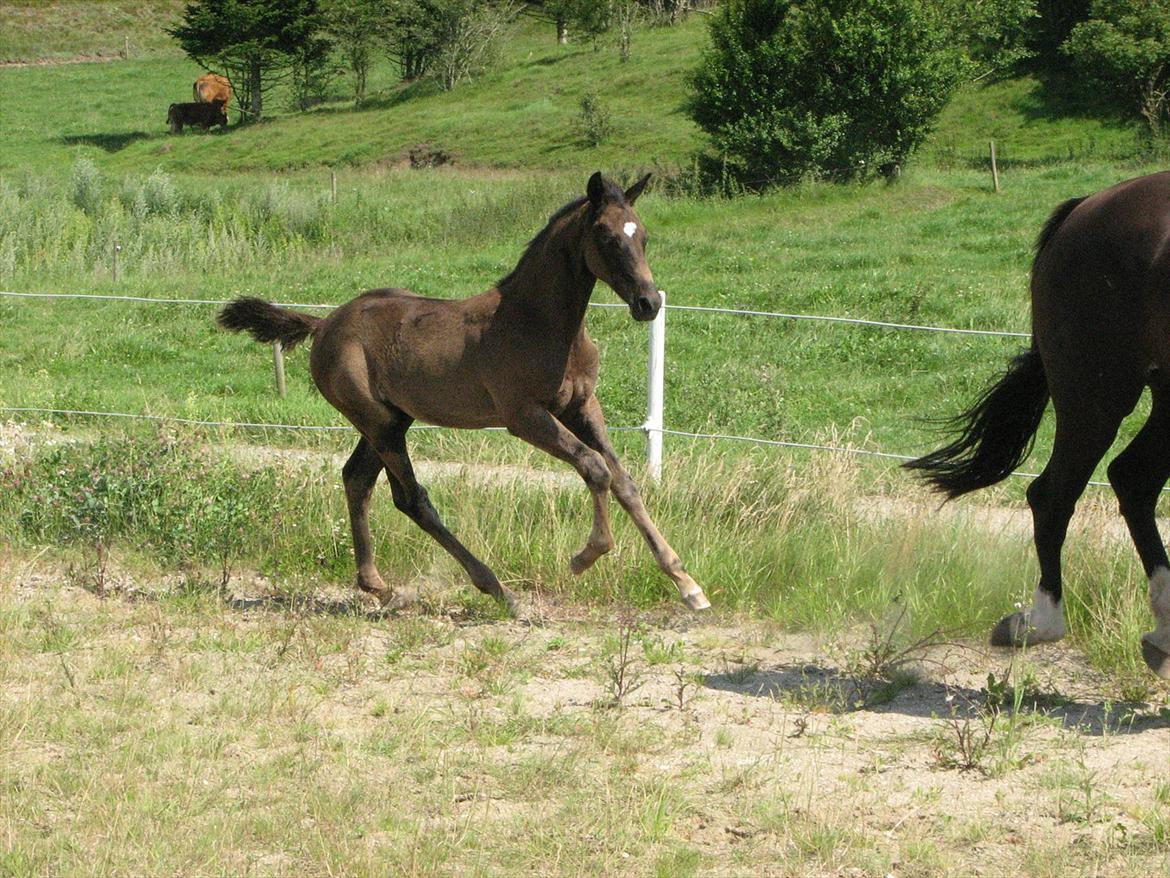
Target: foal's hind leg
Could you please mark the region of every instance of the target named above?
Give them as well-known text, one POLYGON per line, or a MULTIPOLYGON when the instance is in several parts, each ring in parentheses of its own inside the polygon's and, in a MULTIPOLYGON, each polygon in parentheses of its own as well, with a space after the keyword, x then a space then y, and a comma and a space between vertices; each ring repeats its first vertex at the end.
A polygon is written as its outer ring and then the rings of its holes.
POLYGON ((1109 477, 1149 581, 1149 598, 1155 621, 1155 630, 1142 636, 1143 657, 1152 670, 1161 677, 1170 678, 1170 562, 1155 520, 1156 501, 1170 475, 1170 386, 1160 380, 1151 382, 1153 404, 1148 420, 1128 446, 1109 466, 1109 477))
POLYGON ((350 519, 357 572, 357 585, 359 589, 375 595, 383 606, 390 605, 394 594, 385 584, 376 569, 368 520, 368 511, 370 499, 377 480, 383 469, 383 464, 368 440, 363 437, 343 468, 342 473, 350 519))
POLYGON ((493 572, 477 558, 445 527, 430 501, 424 488, 417 482, 405 443, 405 432, 411 422, 404 414, 389 425, 375 446, 379 456, 389 474, 395 506, 407 515, 459 562, 471 579, 477 589, 503 603, 512 616, 522 616, 520 603, 512 592, 501 584, 493 572))
POLYGON ((588 446, 600 454, 610 472, 612 492, 642 534, 649 546, 659 567, 675 584, 684 603, 694 611, 710 608, 710 603, 701 588, 686 571, 678 556, 656 527, 644 506, 638 488, 621 463, 609 440, 601 406, 596 397, 591 397, 573 416, 567 417, 566 422, 575 435, 588 446))
MULTIPOLYGON (((406 514, 461 564, 478 589, 504 603, 513 615, 518 614, 518 604, 514 595, 502 586, 489 568, 471 554, 446 528, 430 503, 425 491, 417 482, 406 450, 405 433, 413 422, 411 417, 394 407, 382 403, 371 395, 367 381, 361 372, 342 370, 325 382, 317 381, 323 393, 362 433, 363 439, 346 466, 345 476, 361 586, 364 562, 368 571, 374 568, 366 515, 370 491, 376 478, 375 460, 387 471, 396 507, 406 514)), ((378 595, 386 604, 388 589, 378 595)), ((375 586, 379 579, 365 581, 375 586)))
POLYGON ((1112 443, 1122 419, 1132 409, 1141 386, 1129 394, 1123 388, 1114 388, 1100 397, 1083 387, 1084 393, 1067 412, 1055 395, 1056 431, 1052 455, 1042 473, 1028 488, 1027 496, 1033 515, 1035 545, 1041 574, 1030 609, 1009 615, 998 623, 991 634, 991 644, 998 646, 1018 646, 1060 640, 1065 634, 1062 601, 1061 553, 1070 519, 1094 469, 1112 443), (1093 406, 1093 400, 1111 399, 1111 405, 1093 406))

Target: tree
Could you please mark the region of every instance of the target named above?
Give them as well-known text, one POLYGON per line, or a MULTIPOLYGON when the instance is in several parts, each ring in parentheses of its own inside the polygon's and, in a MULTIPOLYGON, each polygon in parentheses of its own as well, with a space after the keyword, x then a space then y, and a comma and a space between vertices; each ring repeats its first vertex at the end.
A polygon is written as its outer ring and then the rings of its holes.
POLYGON ((1043 71, 1067 67, 1070 59, 1060 50, 1076 25, 1089 17, 1090 0, 1036 0, 1037 15, 1029 25, 1029 46, 1036 60, 1036 66, 1043 71))
POLYGON ((385 42, 389 8, 385 0, 329 0, 324 10, 325 25, 345 66, 351 75, 355 102, 360 104, 365 98, 369 72, 381 46, 385 42))
POLYGON ((324 100, 330 84, 340 72, 333 55, 334 47, 332 41, 324 35, 315 34, 308 37, 289 57, 289 68, 294 107, 300 110, 306 110, 311 106, 324 100))
POLYGON ((398 61, 405 79, 413 79, 431 72, 442 89, 449 90, 460 81, 478 75, 496 59, 503 34, 519 12, 519 5, 508 0, 489 2, 482 0, 391 0, 387 22, 389 54, 398 61))
POLYGON ((1074 27, 1063 48, 1078 70, 1091 81, 1131 107, 1144 118, 1153 134, 1159 134, 1167 113, 1167 97, 1170 92, 1170 0, 1092 0, 1089 18, 1074 27))
POLYGON ((262 114, 263 93, 282 75, 288 72, 303 47, 310 43, 321 24, 317 0, 195 0, 186 6, 181 22, 168 31, 178 42, 188 56, 206 68, 221 71, 230 79, 238 95, 240 108, 258 120, 262 114))
POLYGON ((980 79, 1008 73, 1035 53, 1030 45, 1031 29, 1038 18, 1037 0, 935 0, 942 15, 941 21, 949 28, 952 44, 963 47, 968 66, 967 78, 980 79))
POLYGON ((496 3, 482 3, 466 2, 461 5, 453 4, 457 11, 446 19, 439 36, 435 65, 436 79, 443 90, 451 90, 460 81, 472 78, 492 66, 498 58, 502 37, 520 11, 518 5, 504 0, 496 3))
POLYGON ((951 31, 938 4, 924 0, 825 0, 816 4, 779 0, 728 0, 710 19, 710 44, 693 79, 692 118, 711 136, 717 160, 745 188, 761 188, 804 176, 847 178, 883 173, 892 176, 925 137, 966 70, 965 55, 949 41, 951 31))
POLYGON ((528 5, 538 10, 539 14, 555 23, 558 44, 566 44, 579 36, 594 39, 609 28, 612 0, 543 0, 528 5))

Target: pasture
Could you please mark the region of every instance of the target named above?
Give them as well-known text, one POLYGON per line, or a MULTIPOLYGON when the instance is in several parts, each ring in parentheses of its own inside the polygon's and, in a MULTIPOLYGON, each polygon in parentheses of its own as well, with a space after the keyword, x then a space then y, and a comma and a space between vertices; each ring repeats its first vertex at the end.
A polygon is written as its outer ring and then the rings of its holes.
MULTIPOLYGON (((413 430, 420 477, 450 529, 538 608, 535 625, 514 624, 466 584, 461 570, 377 490, 371 512, 379 567, 389 583, 419 591, 417 607, 383 616, 352 591, 352 552, 338 470, 354 441, 349 434, 219 429, 0 412, 0 759, 0 875, 330 874, 897 875, 1155 875, 1170 869, 1170 690, 1141 663, 1137 638, 1150 627, 1144 578, 1108 490, 1089 489, 1066 548, 1069 639, 1015 654, 982 645, 993 622, 1032 592, 1036 573, 1021 479, 944 509, 888 461, 668 436, 662 482, 644 480, 638 431, 613 434, 658 523, 716 606, 708 616, 687 615, 615 504, 616 550, 580 579, 567 566, 589 529, 589 496, 574 474, 506 435, 413 430)), ((511 269, 527 241, 597 168, 626 178, 653 168, 659 184, 637 204, 651 238, 647 257, 671 304, 818 314, 951 327, 1027 331, 1030 243, 1057 202, 1157 168, 1160 154, 1122 120, 1068 116, 1034 80, 1010 80, 960 94, 919 160, 896 185, 811 185, 730 200, 690 194, 687 167, 700 138, 680 109, 703 22, 639 32, 628 66, 611 49, 555 45, 548 24, 523 20, 498 71, 446 95, 395 83, 387 66, 374 71, 372 100, 354 110, 339 87, 323 106, 256 125, 168 138, 166 105, 188 98, 197 68, 155 35, 173 3, 127 23, 135 50, 125 62, 0 68, 0 290, 219 300, 251 294, 286 302, 337 304, 372 286, 395 285, 446 298, 481 291, 511 269), (575 130, 578 99, 588 91, 613 109, 616 135, 588 148, 575 130), (1005 190, 994 196, 982 158, 988 137, 1000 138, 1005 190), (454 154, 450 167, 411 169, 406 154, 421 143, 454 154)), ((674 311, 667 318, 667 427, 917 455, 938 443, 926 419, 957 411, 1000 370, 1023 341, 674 311)), ((288 397, 274 395, 269 350, 214 328, 215 306, 0 298, 0 407, 91 410, 234 422, 338 426, 340 418, 311 388, 303 350, 287 355, 288 397)), ((645 416, 645 330, 621 310, 592 310, 587 320, 602 353, 600 397, 612 426, 635 427, 645 416)), ((22 1, 0 13, 0 54, 10 62, 87 54, 80 45, 124 45, 107 17, 79 18, 72 42, 43 27, 49 4, 22 1)), ((1047 454, 1050 420, 1026 469, 1047 454)), ((594 301, 619 301, 600 285, 594 301)))

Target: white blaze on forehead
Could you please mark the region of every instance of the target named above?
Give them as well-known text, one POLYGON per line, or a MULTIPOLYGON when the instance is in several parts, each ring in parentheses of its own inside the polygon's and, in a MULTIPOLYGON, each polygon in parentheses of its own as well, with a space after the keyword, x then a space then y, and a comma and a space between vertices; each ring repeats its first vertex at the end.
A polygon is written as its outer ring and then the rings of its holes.
POLYGON ((626 236, 632 238, 637 228, 637 224, 632 221, 624 223, 623 230, 626 236))

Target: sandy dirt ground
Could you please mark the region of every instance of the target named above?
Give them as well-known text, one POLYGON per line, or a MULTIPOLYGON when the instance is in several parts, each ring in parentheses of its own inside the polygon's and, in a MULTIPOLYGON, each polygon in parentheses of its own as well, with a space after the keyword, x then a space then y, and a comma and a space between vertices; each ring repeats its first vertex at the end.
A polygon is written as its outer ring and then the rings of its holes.
MULTIPOLYGON (((226 697, 247 704, 256 687, 313 691, 294 722, 270 711, 263 736, 223 726, 232 743, 227 756, 211 761, 210 782, 241 796, 233 757, 258 762, 287 747, 306 723, 327 753, 346 753, 329 776, 390 782, 428 835, 460 841, 423 864, 393 833, 363 830, 361 856, 347 861, 355 874, 402 867, 408 854, 415 874, 648 874, 864 876, 955 875, 1170 875, 1170 692, 1162 687, 1153 703, 1123 703, 1069 646, 1049 645, 1019 656, 971 643, 936 643, 915 651, 897 674, 869 659, 884 636, 865 629, 824 637, 788 633, 755 622, 718 614, 603 612, 538 600, 539 624, 520 624, 485 615, 441 583, 423 581, 420 605, 387 617, 341 590, 290 602, 257 578, 192 607, 167 596, 176 583, 141 584, 114 570, 105 598, 79 586, 78 572, 9 556, 0 588, 0 619, 9 618, 0 690, 0 717, 27 717, 17 741, 1 745, 4 787, 54 796, 43 765, 118 744, 59 738, 50 725, 37 726, 37 705, 100 712, 111 691, 99 665, 122 655, 126 686, 150 691, 149 710, 132 728, 210 720, 226 697), (413 745, 390 758, 369 744, 388 723, 413 745), (43 645, 58 628, 77 632, 60 650, 43 645)), ((208 871, 220 873, 245 865, 252 874, 327 874, 315 857, 262 837, 245 843, 208 871)), ((0 807, 0 843, 22 844, 22 816, 38 806, 17 796, 0 807)), ((168 871, 145 854, 126 857, 123 873, 168 871)), ((357 826, 334 826, 342 852, 357 826)))

